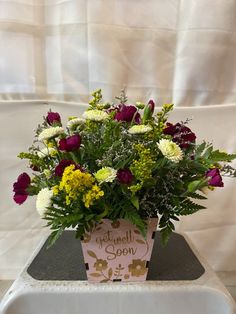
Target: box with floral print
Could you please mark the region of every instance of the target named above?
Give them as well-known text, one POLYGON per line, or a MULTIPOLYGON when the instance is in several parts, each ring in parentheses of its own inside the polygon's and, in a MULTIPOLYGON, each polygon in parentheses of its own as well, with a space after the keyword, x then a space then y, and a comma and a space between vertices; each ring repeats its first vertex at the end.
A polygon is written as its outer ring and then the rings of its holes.
POLYGON ((156 228, 158 220, 157 218, 152 218, 147 221, 148 228, 146 238, 143 237, 137 227, 122 218, 114 222, 108 219, 103 219, 101 223, 96 225, 90 232, 85 234, 82 240, 82 246, 84 257, 87 275, 89 281, 103 282, 118 281, 142 281, 146 280, 148 269, 148 267, 151 256, 156 228))

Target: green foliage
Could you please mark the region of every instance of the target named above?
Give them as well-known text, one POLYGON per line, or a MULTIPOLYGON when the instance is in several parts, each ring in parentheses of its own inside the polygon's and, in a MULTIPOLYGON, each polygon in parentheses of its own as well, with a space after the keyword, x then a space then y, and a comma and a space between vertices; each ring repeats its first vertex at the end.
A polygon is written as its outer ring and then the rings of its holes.
POLYGON ((90 106, 94 109, 96 109, 97 108, 99 104, 102 99, 102 94, 101 89, 99 89, 95 91, 92 94, 93 98, 89 103, 90 106))
POLYGON ((141 217, 137 211, 133 209, 134 210, 130 209, 132 210, 127 211, 124 216, 123 218, 129 221, 137 227, 143 236, 146 239, 147 227, 145 220, 141 217))
POLYGON ((157 113, 157 125, 156 123, 157 129, 159 134, 161 134, 165 126, 166 120, 167 122, 168 115, 173 109, 174 105, 172 104, 164 104, 161 111, 157 113))
POLYGON ((214 151, 212 150, 209 155, 208 158, 212 163, 223 162, 230 162, 236 158, 236 154, 228 154, 228 153, 217 150, 214 151))
POLYGON ((198 190, 199 190, 204 187, 208 185, 207 181, 206 179, 203 179, 199 180, 195 180, 189 183, 188 186, 188 192, 193 193, 198 190))
POLYGON ((180 203, 180 204, 177 211, 175 212, 179 215, 189 215, 194 213, 202 209, 205 209, 206 207, 199 204, 195 203, 191 200, 187 198, 180 203))
MULTIPOLYGON (((104 218, 115 220, 122 218, 132 222, 145 237, 146 233, 146 219, 150 217, 159 217, 159 225, 162 237, 162 244, 165 245, 175 227, 174 222, 179 220, 181 216, 193 214, 205 207, 197 202, 203 201, 207 198, 201 192, 204 187, 212 188, 209 184, 209 177, 205 176, 209 169, 218 168, 222 175, 236 177, 236 170, 227 164, 236 158, 236 154, 230 154, 214 149, 211 143, 204 142, 197 145, 195 141, 187 143, 186 147, 181 148, 181 156, 175 163, 165 151, 160 150, 159 141, 166 138, 166 151, 171 154, 172 136, 163 133, 169 113, 173 110, 173 104, 167 104, 163 106, 161 111, 154 115, 148 104, 137 103, 135 108, 131 108, 136 114, 143 112, 141 116, 141 123, 152 128, 151 132, 132 134, 129 130, 135 122, 135 115, 130 117, 130 112, 121 122, 114 119, 115 114, 124 107, 129 111, 130 107, 125 107, 127 97, 124 90, 116 97, 117 103, 103 103, 101 90, 99 89, 92 94, 93 98, 89 103, 89 110, 98 111, 99 115, 103 110, 104 120, 100 120, 96 116, 94 120, 87 120, 80 125, 70 128, 66 128, 64 132, 41 141, 38 140, 39 134, 46 129, 52 127, 44 117, 43 123, 37 127, 34 142, 28 152, 20 153, 18 157, 29 161, 29 165, 35 169, 29 185, 25 190, 29 195, 36 195, 44 188, 54 192, 50 200, 51 205, 46 208, 44 218, 52 231, 49 241, 49 246, 53 244, 67 227, 72 227, 76 229, 76 236, 80 238, 104 218), (59 149, 60 140, 79 134, 81 141, 80 147, 69 151, 59 149), (66 178, 64 168, 61 175, 56 174, 56 169, 62 161, 69 161, 77 165, 66 178), (95 174, 104 167, 110 167, 114 176, 100 182, 95 174), (119 170, 131 172, 132 179, 122 181, 116 175, 119 170), (53 148, 56 154, 40 157, 39 151, 45 148, 53 148), (102 195, 96 198, 100 191, 102 195), (83 174, 90 175, 89 179, 83 174), (89 202, 85 203, 86 196, 89 202)), ((178 136, 173 139, 178 146, 178 136)))

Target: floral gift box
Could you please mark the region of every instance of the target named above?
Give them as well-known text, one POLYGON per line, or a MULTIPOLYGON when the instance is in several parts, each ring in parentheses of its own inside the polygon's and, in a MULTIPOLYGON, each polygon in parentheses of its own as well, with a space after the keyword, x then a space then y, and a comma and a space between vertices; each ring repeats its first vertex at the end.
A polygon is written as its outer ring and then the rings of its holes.
POLYGON ((23 204, 29 196, 36 195, 36 208, 40 216, 45 220, 52 231, 47 245, 52 245, 66 228, 73 227, 76 231, 76 237, 81 239, 84 250, 84 256, 89 280, 105 281, 130 280, 142 280, 146 276, 153 243, 153 235, 157 222, 162 236, 162 244, 166 244, 171 233, 175 228, 174 222, 179 220, 181 216, 192 214, 204 208, 203 202, 206 198, 206 192, 224 186, 223 176, 236 177, 236 170, 229 164, 236 156, 213 148, 212 144, 207 142, 197 143, 197 136, 188 126, 188 121, 173 124, 167 120, 169 112, 173 109, 173 104, 164 104, 161 110, 155 114, 155 105, 153 100, 143 103, 127 104, 127 98, 124 92, 111 103, 103 101, 101 90, 97 90, 92 94, 93 98, 82 117, 69 117, 66 127, 62 125, 61 118, 58 112, 48 112, 42 123, 37 127, 33 144, 28 151, 19 154, 19 158, 28 160, 33 175, 22 173, 13 185, 14 199, 17 204, 23 204))

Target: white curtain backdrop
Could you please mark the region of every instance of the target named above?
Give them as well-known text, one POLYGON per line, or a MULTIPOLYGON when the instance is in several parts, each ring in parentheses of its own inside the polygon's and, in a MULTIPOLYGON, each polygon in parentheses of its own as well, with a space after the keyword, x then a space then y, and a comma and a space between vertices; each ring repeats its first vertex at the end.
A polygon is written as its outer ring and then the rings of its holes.
POLYGON ((235 51, 236 39, 236 0, 63 0, 0 0, 0 41, 1 45, 0 62, 0 100, 39 99, 74 101, 87 101, 89 91, 102 86, 107 97, 117 94, 121 87, 127 86, 130 97, 146 99, 152 97, 162 102, 174 101, 177 106, 192 106, 236 102, 236 55, 235 51))
MULTIPOLYGON (((236 0, 27 0, 0 0, 0 188, 0 279, 14 279, 47 230, 42 228, 43 224, 36 213, 34 199, 29 200, 20 207, 12 202, 12 183, 24 169, 24 163, 16 158, 18 152, 27 150, 31 143, 35 127, 49 108, 60 111, 64 117, 81 114, 92 90, 101 87, 104 91, 105 98, 110 100, 125 86, 130 100, 146 101, 150 98, 155 99, 158 104, 174 102, 177 108, 171 119, 175 121, 193 118, 191 126, 197 133, 199 140, 204 139, 212 140, 216 147, 236 153, 236 0)), ((183 219, 176 229, 181 232, 186 232, 199 251, 230 285, 236 285, 236 180, 226 179, 224 188, 210 194, 207 204, 208 209, 183 219)))

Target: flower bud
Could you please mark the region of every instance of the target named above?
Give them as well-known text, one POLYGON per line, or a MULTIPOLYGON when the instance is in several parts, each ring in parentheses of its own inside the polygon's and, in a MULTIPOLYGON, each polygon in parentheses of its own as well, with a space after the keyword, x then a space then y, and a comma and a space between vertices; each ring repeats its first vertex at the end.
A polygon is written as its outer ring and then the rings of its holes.
POLYGON ((150 100, 146 106, 145 106, 144 110, 143 119, 143 123, 144 123, 148 120, 150 120, 153 114, 155 106, 155 104, 153 100, 150 100))
POLYGON ((61 126, 61 118, 59 114, 60 113, 54 112, 50 112, 52 111, 48 112, 46 119, 48 124, 51 125, 56 125, 61 126))

